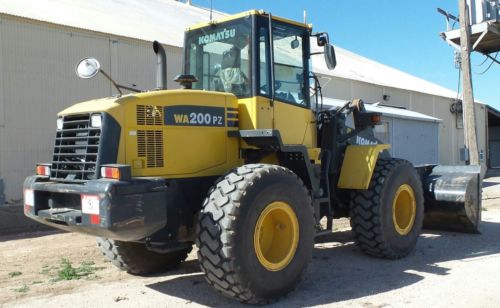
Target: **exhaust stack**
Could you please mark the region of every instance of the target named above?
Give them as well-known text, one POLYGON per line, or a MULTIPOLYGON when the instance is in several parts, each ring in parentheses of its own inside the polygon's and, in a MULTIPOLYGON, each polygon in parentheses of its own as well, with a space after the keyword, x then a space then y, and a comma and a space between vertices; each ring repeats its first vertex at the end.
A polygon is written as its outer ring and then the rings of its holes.
POLYGON ((166 68, 167 62, 166 53, 163 47, 158 41, 154 41, 153 44, 153 49, 155 53, 157 56, 157 64, 156 85, 156 89, 159 90, 163 90, 167 89, 166 68))

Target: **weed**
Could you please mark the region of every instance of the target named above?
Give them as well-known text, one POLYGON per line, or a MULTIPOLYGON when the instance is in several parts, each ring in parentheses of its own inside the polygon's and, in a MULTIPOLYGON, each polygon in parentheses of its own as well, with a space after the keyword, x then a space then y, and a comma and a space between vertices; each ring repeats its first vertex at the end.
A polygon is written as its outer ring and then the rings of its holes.
POLYGON ((64 280, 77 280, 85 277, 87 278, 89 277, 98 270, 103 269, 99 267, 94 267, 95 263, 91 261, 84 261, 80 263, 80 266, 74 267, 71 262, 67 259, 63 258, 60 265, 57 275, 53 280, 53 282, 64 280))
POLYGON ((58 273, 57 273, 59 280, 70 280, 77 279, 77 273, 76 269, 72 266, 71 262, 67 259, 64 258, 61 260, 61 264, 58 273))
POLYGON ((37 280, 35 281, 34 282, 33 280, 32 285, 39 284, 43 283, 43 281, 37 280))
POLYGON ((8 272, 8 276, 11 278, 22 275, 22 272, 18 271, 14 271, 9 273, 8 272))
POLYGON ((21 293, 25 293, 29 291, 30 289, 27 285, 23 285, 22 287, 12 289, 13 291, 21 293))

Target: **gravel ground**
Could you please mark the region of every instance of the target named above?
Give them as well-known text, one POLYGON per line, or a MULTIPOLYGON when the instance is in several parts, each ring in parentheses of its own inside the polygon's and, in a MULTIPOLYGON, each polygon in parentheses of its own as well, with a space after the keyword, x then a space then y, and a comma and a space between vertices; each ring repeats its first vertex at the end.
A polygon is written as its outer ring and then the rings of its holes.
MULTIPOLYGON (((350 307, 500 307, 500 177, 485 180, 482 234, 478 235, 432 231, 426 230, 421 237, 414 252, 406 258, 394 261, 372 258, 364 255, 356 248, 345 220, 337 221, 338 232, 322 237, 315 246, 313 260, 304 278, 295 291, 283 300, 273 305, 277 307, 313 306, 350 307)), ((0 237, 0 307, 184 307, 213 306, 232 307, 240 305, 218 295, 205 282, 196 260, 196 252, 192 252, 187 261, 176 271, 150 277, 137 277, 119 271, 101 257, 93 238, 77 234, 61 233, 39 233, 21 235, 14 237, 0 237), (57 273, 61 268, 61 258, 68 259, 74 268, 91 263, 92 270, 89 275, 77 280, 59 280, 57 273)))

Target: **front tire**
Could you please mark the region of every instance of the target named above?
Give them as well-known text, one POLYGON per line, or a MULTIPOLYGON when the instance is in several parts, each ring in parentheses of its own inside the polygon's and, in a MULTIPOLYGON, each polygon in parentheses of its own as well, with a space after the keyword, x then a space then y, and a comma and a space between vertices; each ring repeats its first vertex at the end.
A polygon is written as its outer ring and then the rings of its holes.
POLYGON ((423 204, 424 200, 421 181, 414 167, 408 161, 399 159, 378 159, 368 190, 361 190, 354 192, 350 205, 350 214, 352 231, 357 243, 362 251, 372 256, 393 259, 401 258, 409 254, 415 246, 422 227, 424 208, 423 204))
POLYGON ((198 256, 202 270, 205 272, 207 281, 218 291, 224 295, 246 303, 261 304, 270 302, 286 294, 294 288, 311 258, 314 232, 313 213, 310 196, 302 181, 291 171, 280 166, 263 164, 244 165, 234 170, 218 180, 206 199, 200 214, 197 235, 198 256))
POLYGON ((184 248, 180 250, 163 254, 154 252, 147 249, 146 245, 141 243, 119 241, 106 238, 97 237, 98 246, 105 257, 114 265, 120 269, 135 275, 144 275, 167 271, 176 268, 181 262, 185 260, 192 249, 192 247, 184 248))

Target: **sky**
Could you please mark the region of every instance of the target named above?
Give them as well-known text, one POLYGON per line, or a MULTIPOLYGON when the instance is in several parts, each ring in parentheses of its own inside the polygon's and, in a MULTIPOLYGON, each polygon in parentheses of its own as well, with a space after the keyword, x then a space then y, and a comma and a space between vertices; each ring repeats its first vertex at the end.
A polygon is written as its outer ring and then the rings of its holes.
MULTIPOLYGON (((437 13, 438 7, 458 16, 458 0, 428 0, 422 1, 374 0, 361 0, 355 1, 335 0, 213 0, 213 9, 228 13, 236 13, 252 9, 263 9, 277 16, 303 21, 303 11, 307 10, 307 23, 313 23, 313 31, 327 31, 333 44, 350 51, 455 91, 458 84, 458 71, 455 67, 454 58, 454 49, 439 37, 439 33, 446 30, 445 17, 437 13)), ((483 61, 486 57, 473 53, 472 59, 473 85, 475 99, 488 104, 500 110, 500 65, 495 63, 487 70, 492 60, 483 61)), ((193 4, 210 8, 210 0, 193 0, 193 4)))

